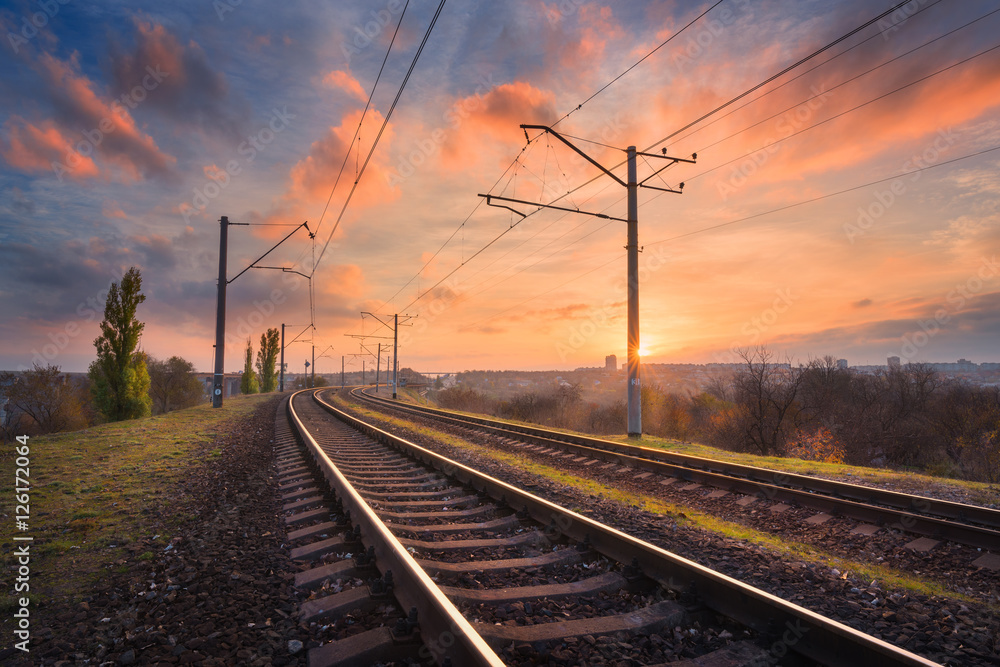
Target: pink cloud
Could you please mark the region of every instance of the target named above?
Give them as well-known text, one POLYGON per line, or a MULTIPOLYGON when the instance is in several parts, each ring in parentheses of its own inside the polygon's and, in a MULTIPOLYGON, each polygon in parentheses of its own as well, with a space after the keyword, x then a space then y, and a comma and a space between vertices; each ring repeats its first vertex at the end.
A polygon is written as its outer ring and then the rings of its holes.
POLYGON ((556 119, 555 98, 552 92, 539 89, 526 82, 518 81, 498 86, 483 95, 473 95, 457 100, 446 115, 454 129, 447 133, 442 144, 442 163, 446 168, 455 170, 468 168, 468 146, 494 142, 500 142, 511 145, 523 143, 523 132, 518 128, 521 123, 551 124, 556 119))
POLYGON ((5 126, 10 138, 2 148, 3 154, 11 165, 29 171, 42 171, 53 169, 60 178, 66 177, 76 180, 96 178, 136 181, 150 175, 165 175, 177 159, 160 151, 152 137, 140 130, 126 105, 138 103, 136 99, 107 101, 96 93, 94 82, 79 72, 75 59, 63 61, 44 53, 38 63, 39 71, 45 79, 58 112, 57 119, 26 119, 16 116, 10 118, 5 126))
MULTIPOLYGON (((344 116, 340 125, 329 127, 324 135, 311 144, 308 155, 299 160, 289 171, 285 193, 279 197, 272 211, 263 218, 270 222, 287 222, 291 220, 316 220, 317 208, 325 205, 347 155, 351 148, 351 141, 362 113, 359 109, 344 116)), ((381 158, 390 151, 394 138, 394 128, 390 122, 382 135, 378 148, 352 198, 350 206, 354 210, 393 201, 399 193, 388 186, 388 172, 381 158)), ((327 220, 336 216, 354 181, 353 156, 340 182, 327 214, 327 220)), ((383 119, 379 112, 369 109, 364 127, 373 128, 381 127, 383 119)), ((280 229, 266 226, 253 228, 256 234, 269 238, 278 236, 280 229)), ((363 142, 355 151, 360 150, 362 162, 371 146, 363 142)))
POLYGON ((127 215, 122 209, 118 202, 114 200, 106 199, 102 205, 102 215, 106 218, 113 219, 118 218, 123 219, 127 219, 127 215))
POLYGON ((340 89, 357 98, 362 101, 368 99, 359 82, 346 71, 336 70, 328 73, 323 79, 323 83, 331 87, 340 89))
POLYGON ((70 178, 79 179, 92 178, 100 176, 100 170, 92 158, 79 155, 74 149, 69 138, 50 120, 45 120, 36 125, 18 116, 12 116, 4 126, 9 138, 5 141, 0 141, 0 153, 11 166, 27 172, 42 172, 52 170, 54 163, 70 163, 71 156, 75 156, 74 165, 69 174, 70 178))

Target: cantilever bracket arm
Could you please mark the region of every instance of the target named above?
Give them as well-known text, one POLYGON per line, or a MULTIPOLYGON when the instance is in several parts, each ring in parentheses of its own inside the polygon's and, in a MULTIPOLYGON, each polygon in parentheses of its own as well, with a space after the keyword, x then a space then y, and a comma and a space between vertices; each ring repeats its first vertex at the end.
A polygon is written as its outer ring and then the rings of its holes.
POLYGON ((487 205, 492 207, 501 208, 508 210, 518 215, 523 219, 527 217, 527 215, 517 210, 512 207, 500 204, 496 204, 492 203, 492 199, 497 198, 490 195, 486 195, 486 199, 487 205))
POLYGON ((359 338, 363 340, 368 338, 393 340, 393 336, 378 336, 366 334, 342 334, 346 337, 359 338))
MULTIPOLYGON (((493 206, 490 202, 493 199, 515 203, 519 203, 542 208, 547 208, 569 212, 583 214, 603 219, 627 222, 629 220, 604 214, 585 211, 579 209, 557 206, 549 204, 542 204, 530 201, 485 194, 477 195, 487 199, 487 204, 493 206)), ((496 206, 502 208, 511 208, 506 206, 496 206)), ((521 214, 524 218, 526 215, 521 214)))
POLYGON ((254 266, 250 268, 264 269, 281 270, 282 272, 293 273, 300 275, 310 280, 311 280, 311 276, 296 270, 286 267, 259 266, 254 266))
POLYGON ((678 194, 682 194, 683 184, 684 183, 680 184, 680 189, 665 188, 656 186, 646 185, 645 186, 644 182, 637 184, 641 187, 665 192, 678 194))
POLYGON ((641 155, 647 157, 666 159, 670 161, 668 164, 655 171, 646 178, 639 182, 637 186, 673 193, 680 194, 683 189, 684 185, 682 182, 677 190, 670 188, 662 188, 654 186, 645 185, 646 182, 659 174, 668 168, 679 162, 695 164, 697 157, 696 153, 692 154, 692 159, 679 158, 666 155, 666 150, 664 147, 663 154, 656 154, 641 152, 637 152, 637 155, 641 155))
POLYGON ((670 160, 674 163, 679 162, 684 162, 694 164, 696 163, 697 155, 696 153, 693 154, 691 159, 680 158, 666 155, 666 149, 664 148, 662 154, 658 154, 648 153, 640 151, 636 151, 636 155, 641 155, 646 157, 650 157, 670 160))
POLYGON ((558 133, 549 127, 542 125, 532 125, 520 124, 521 129, 536 129, 545 131, 552 135, 576 152, 589 162, 614 180, 622 186, 626 188, 628 184, 592 158, 558 133))
MULTIPOLYGON (((287 235, 270 249, 258 258, 234 277, 226 282, 227 285, 233 282, 244 273, 251 268, 257 268, 256 264, 272 252, 300 229, 304 227, 312 239, 315 235, 309 230, 307 221, 304 221, 303 223, 297 226, 287 235)), ((247 223, 229 223, 232 224, 249 224, 247 223)))

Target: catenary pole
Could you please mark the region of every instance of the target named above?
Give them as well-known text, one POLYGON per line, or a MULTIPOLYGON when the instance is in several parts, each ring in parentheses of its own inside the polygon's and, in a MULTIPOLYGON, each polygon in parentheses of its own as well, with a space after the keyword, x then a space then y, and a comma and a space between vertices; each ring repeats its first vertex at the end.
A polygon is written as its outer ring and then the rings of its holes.
POLYGON ((227 248, 229 220, 227 216, 222 216, 220 220, 220 248, 217 311, 214 376, 212 402, 213 408, 221 408, 223 404, 224 382, 225 321, 226 312, 227 262, 227 248))
POLYGON ((393 341, 393 387, 392 398, 397 399, 398 379, 398 314, 394 314, 393 341))
POLYGON ((641 412, 641 385, 639 349, 640 345, 639 307, 638 246, 637 193, 638 189, 635 146, 628 146, 627 151, 627 168, 628 172, 627 189, 627 359, 628 385, 627 389, 628 435, 632 437, 638 437, 642 435, 641 412))

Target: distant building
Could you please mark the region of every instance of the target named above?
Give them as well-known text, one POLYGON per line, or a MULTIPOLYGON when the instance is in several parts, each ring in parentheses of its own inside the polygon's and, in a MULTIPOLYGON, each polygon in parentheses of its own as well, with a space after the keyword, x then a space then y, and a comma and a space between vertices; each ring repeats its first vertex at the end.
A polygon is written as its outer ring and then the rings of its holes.
POLYGON ((605 359, 605 370, 608 372, 617 372, 618 368, 617 363, 617 359, 616 355, 608 355, 605 359))
POLYGON ((848 360, 846 359, 838 359, 837 362, 837 368, 840 369, 848 369, 848 360))
POLYGON ((956 370, 964 372, 973 372, 979 369, 979 365, 961 357, 956 364, 957 367, 956 370))
POLYGON ((901 365, 900 361, 900 357, 896 356, 889 356, 887 359, 888 367, 898 367, 901 365))

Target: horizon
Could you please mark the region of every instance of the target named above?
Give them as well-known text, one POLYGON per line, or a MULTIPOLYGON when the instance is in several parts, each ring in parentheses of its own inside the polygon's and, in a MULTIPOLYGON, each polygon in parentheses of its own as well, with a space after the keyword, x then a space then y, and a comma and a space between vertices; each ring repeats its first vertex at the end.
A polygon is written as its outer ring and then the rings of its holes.
MULTIPOLYGON (((478 372, 530 372, 550 373, 602 370, 606 370, 604 366, 579 366, 572 368, 470 368, 457 371, 428 371, 401 364, 400 372, 408 369, 413 372, 426 375, 456 374, 478 372)), ((704 366, 718 365, 729 366, 740 366, 746 362, 670 362, 644 361, 641 365, 672 366, 683 366, 687 365, 704 366)), ((960 356, 957 360, 941 361, 907 362, 900 364, 904 366, 909 363, 934 365, 943 364, 955 364, 964 361, 975 365, 988 364, 1000 364, 1000 360, 996 361, 985 360, 978 362, 960 356)), ((795 366, 804 366, 811 360, 824 358, 828 356, 837 359, 834 355, 813 356, 804 362, 797 359, 790 362, 777 357, 772 363, 780 364, 791 363, 795 366)), ((890 367, 889 363, 868 363, 854 364, 849 361, 847 368, 874 367, 890 367)), ((322 371, 317 369, 316 375, 330 376, 339 375, 341 370, 322 371)), ((87 374, 87 370, 69 370, 60 368, 60 373, 73 374, 87 374)), ((361 367, 349 367, 345 365, 345 373, 362 373, 361 367)), ((200 375, 212 375, 213 371, 195 368, 194 373, 200 375)), ((21 372, 31 367, 14 369, 0 369, 0 373, 5 372, 21 372)), ((227 370, 226 375, 240 375, 244 370, 240 368, 236 370, 227 370)), ((286 369, 285 374, 295 376, 303 374, 293 369, 286 369)), ((618 364, 616 372, 625 373, 624 365, 618 364)), ((365 373, 374 375, 374 367, 366 367, 365 373)), ((304 373, 308 375, 313 372, 309 370, 304 373)))
POLYGON ((642 364, 734 363, 734 349, 764 344, 779 358, 811 359, 812 350, 835 350, 853 366, 883 365, 890 355, 915 363, 1000 358, 1000 43, 1000 12, 986 0, 944 6, 911 3, 687 131, 677 130, 886 10, 861 0, 803 3, 725 3, 698 19, 711 3, 479 2, 452 0, 444 10, 375 148, 371 151, 434 8, 407 9, 356 142, 354 134, 401 15, 399 3, 282 4, 260 12, 224 3, 56 4, 42 26, 31 26, 38 3, 16 0, 0 10, 8 66, 0 69, 3 109, 0 125, 0 367, 29 368, 36 357, 67 372, 84 372, 92 359, 107 287, 133 264, 143 272, 142 349, 157 358, 184 357, 203 373, 213 368, 220 218, 255 225, 230 228, 227 277, 235 276, 291 231, 293 235, 262 263, 273 270, 249 270, 228 287, 226 373, 238 371, 248 335, 256 345, 263 330, 290 324, 286 360, 310 357, 303 328, 314 322, 317 374, 340 373, 337 357, 362 352, 352 335, 367 335, 371 352, 388 330, 360 313, 417 315, 400 332, 400 367, 572 371, 612 354, 625 359, 625 228, 619 221, 510 204, 521 213, 485 205, 483 193, 624 217, 624 190, 550 135, 530 136, 519 124, 552 124, 602 165, 618 165, 626 145, 689 159, 660 173, 640 159, 639 178, 684 194, 640 190, 638 212, 642 364), (360 169, 367 164, 352 201, 345 203, 360 169))

